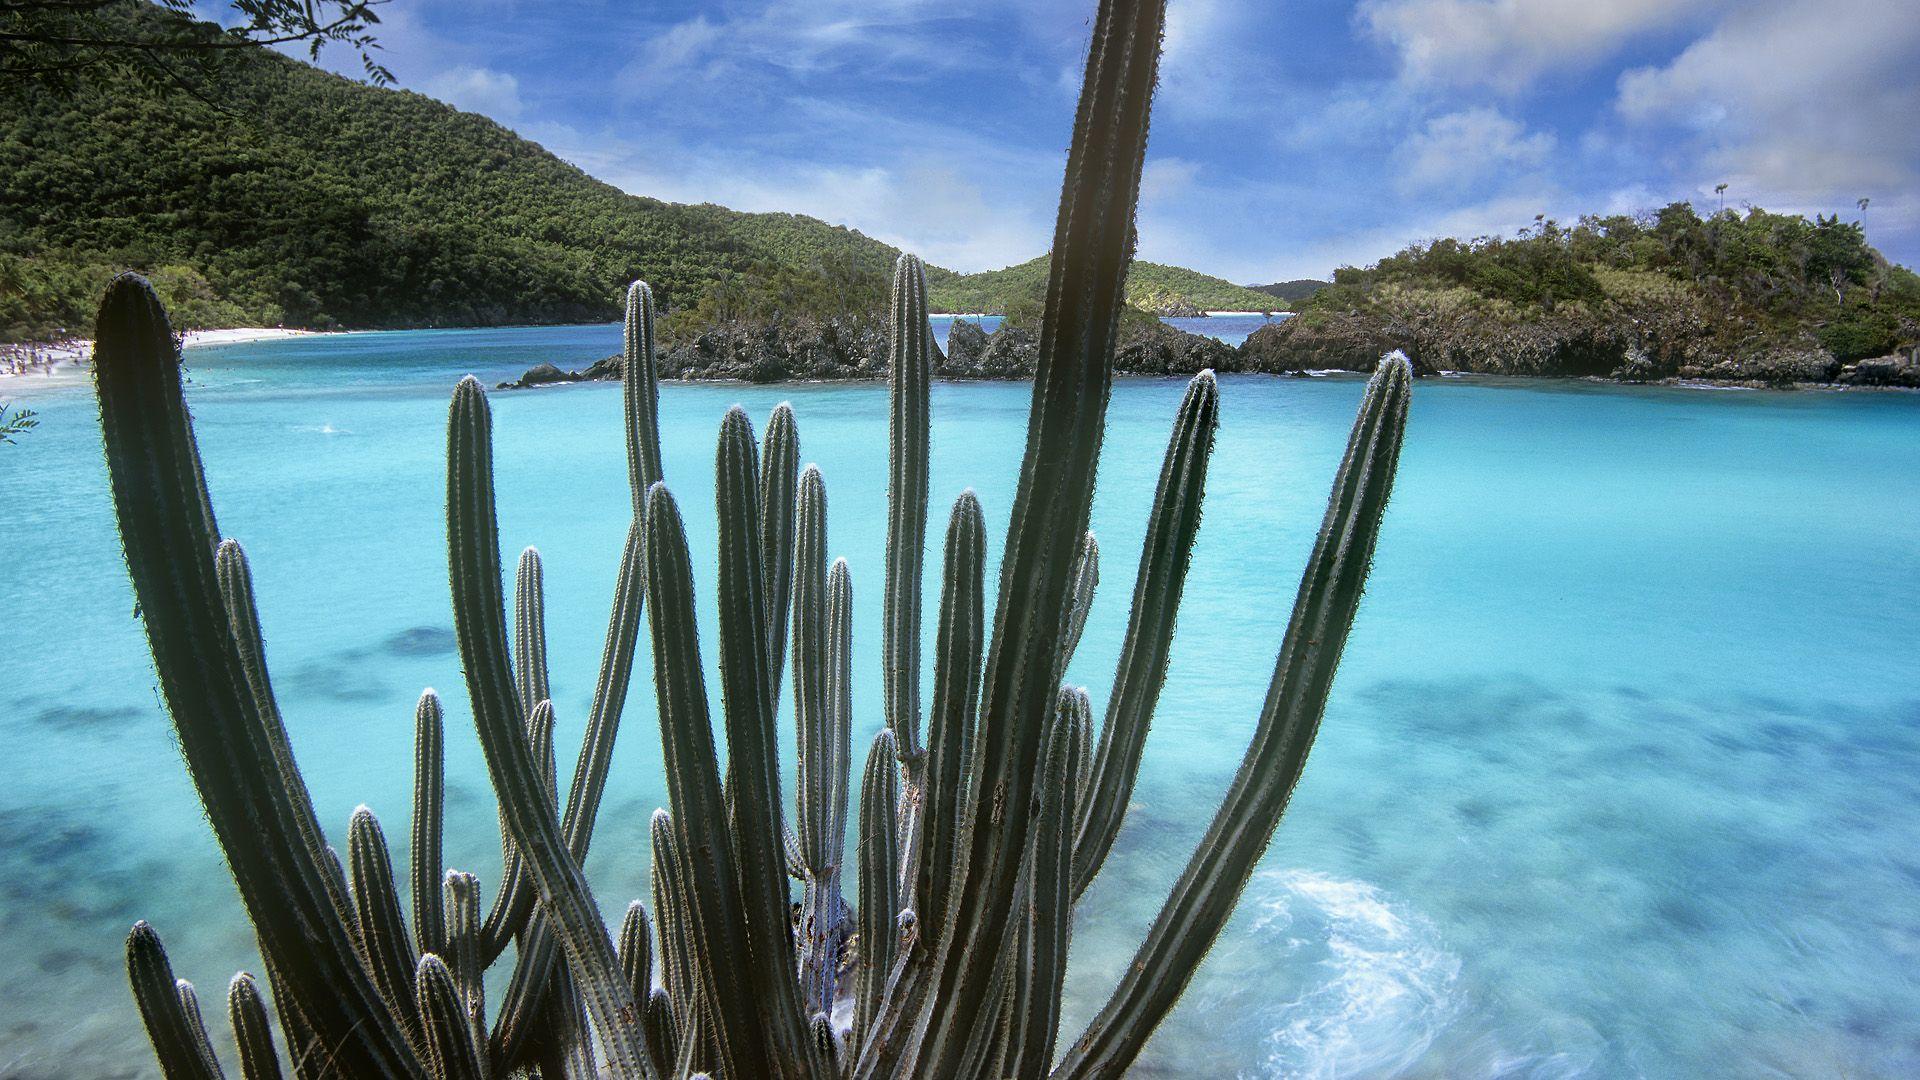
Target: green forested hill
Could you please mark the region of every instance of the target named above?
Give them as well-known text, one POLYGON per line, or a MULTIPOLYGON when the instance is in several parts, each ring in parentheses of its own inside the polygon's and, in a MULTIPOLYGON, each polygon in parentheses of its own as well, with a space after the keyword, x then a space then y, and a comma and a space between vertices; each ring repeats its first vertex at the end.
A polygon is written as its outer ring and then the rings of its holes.
MULTIPOLYGON (((1274 298, 1196 271, 1138 260, 1133 265, 1127 283, 1128 300, 1135 306, 1170 314, 1178 309, 1259 311, 1276 309, 1274 298)), ((1044 294, 1050 266, 1050 256, 1043 255, 1027 262, 995 271, 964 275, 943 271, 929 271, 929 300, 935 310, 956 313, 1004 313, 1029 298, 1044 294)))
POLYGON ((364 86, 262 51, 227 64, 220 95, 230 114, 183 92, 159 93, 107 79, 70 99, 34 98, 0 121, 0 326, 19 334, 59 326, 83 328, 106 275, 127 265, 149 271, 185 324, 285 323, 302 325, 403 326, 575 320, 614 317, 620 283, 645 276, 668 302, 692 298, 708 283, 766 265, 799 266, 827 276, 883 274, 895 251, 854 231, 796 215, 739 213, 711 205, 677 205, 624 194, 493 123, 417 94, 364 86))
MULTIPOLYGON (((751 311, 756 303, 864 305, 883 284, 896 250, 853 230, 797 215, 741 213, 717 206, 673 204, 620 192, 491 121, 420 95, 358 84, 263 50, 233 57, 212 91, 219 108, 183 90, 162 90, 108 73, 70 97, 30 96, 0 112, 0 341, 86 331, 100 291, 110 274, 130 266, 150 275, 182 327, 245 325, 396 327, 615 319, 624 282, 645 277, 668 306, 751 311)), ((1227 283, 1187 271, 1139 264, 1134 289, 1149 281, 1202 308, 1253 306, 1227 283)), ((933 278, 968 310, 1003 308, 1007 271, 967 277, 935 269, 933 278)), ((126 19, 159 18, 155 9, 128 3, 126 19)))

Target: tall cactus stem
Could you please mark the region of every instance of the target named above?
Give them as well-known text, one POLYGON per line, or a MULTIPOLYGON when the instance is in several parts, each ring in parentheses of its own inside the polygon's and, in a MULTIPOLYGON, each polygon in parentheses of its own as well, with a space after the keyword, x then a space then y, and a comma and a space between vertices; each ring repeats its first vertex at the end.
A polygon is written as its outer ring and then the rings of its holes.
POLYGON ((870 746, 863 775, 858 857, 860 881, 858 962, 855 972, 855 1007, 854 1032, 864 1038, 880 1008, 885 983, 895 954, 898 914, 896 885, 900 858, 898 829, 900 788, 895 740, 890 729, 881 729, 870 746))
POLYGON ((488 1074, 481 1049, 475 1042, 465 999, 453 975, 439 956, 429 953, 421 957, 415 977, 417 1009, 422 1018, 427 1067, 433 1080, 486 1080, 488 1074))
POLYGON ((644 513, 647 494, 653 485, 663 479, 658 416, 658 389, 654 344, 655 307, 651 289, 645 282, 634 281, 626 292, 623 338, 623 394, 630 488, 636 518, 644 513))
POLYGON ((1367 387, 1316 543, 1306 569, 1255 734, 1226 797, 1114 993, 1062 1063, 1057 1075, 1067 1078, 1118 1076, 1129 1067, 1155 1026, 1171 1008, 1223 926, 1279 822, 1308 755, 1361 597, 1391 490, 1405 428, 1411 384, 1410 363, 1397 352, 1383 359, 1367 387))
POLYGON ((1059 639, 1074 560, 1087 527, 1110 386, 1114 340, 1133 248, 1133 226, 1165 14, 1165 0, 1104 0, 1096 17, 1057 221, 1026 449, 1005 545, 992 647, 987 660, 978 743, 978 791, 965 826, 969 852, 953 935, 943 946, 936 1000, 942 1004, 931 1020, 920 1068, 930 1075, 950 1075, 959 1065, 966 1037, 987 1009, 997 952, 967 947, 974 942, 1006 940, 1013 913, 1006 908, 1032 833, 1031 815, 1006 810, 1030 805, 1047 718, 1055 704, 1059 639))
POLYGON ((381 826, 370 809, 362 805, 353 813, 348 830, 348 863, 359 932, 358 937, 363 962, 412 1044, 418 1045, 419 1032, 412 982, 418 958, 407 929, 394 882, 390 855, 381 826))
POLYGON ((1130 616, 1090 776, 1090 793, 1077 815, 1075 895, 1081 895, 1102 866, 1122 823, 1138 773, 1150 721, 1164 686, 1176 621, 1195 539, 1200 525, 1206 476, 1218 423, 1219 391, 1212 371, 1203 371, 1190 381, 1181 404, 1162 465, 1137 574, 1130 616))
POLYGON ((446 931, 441 884, 443 875, 444 769, 444 730, 443 709, 437 694, 430 687, 422 694, 416 706, 414 792, 410 857, 410 882, 417 952, 445 953, 446 931))
POLYGON ((513 839, 537 885, 549 925, 556 929, 612 1068, 637 1076, 650 1072, 640 1033, 638 1007, 625 990, 614 951, 579 865, 569 855, 517 712, 517 701, 507 653, 496 514, 492 490, 491 418, 478 381, 468 377, 457 387, 450 413, 448 448, 448 548, 457 640, 485 760, 513 839))
POLYGON ((145 279, 124 273, 109 284, 97 318, 94 369, 109 471, 126 559, 161 685, 190 772, 255 927, 263 959, 282 982, 275 997, 292 1033, 310 1033, 319 1045, 299 1047, 350 1073, 407 1077, 420 1075, 405 1040, 360 961, 340 909, 344 893, 312 839, 320 834, 306 791, 290 781, 276 752, 273 718, 264 714, 248 682, 214 564, 219 537, 181 389, 179 357, 165 312, 145 279))
POLYGON ((135 923, 126 941, 126 956, 129 979, 137 1005, 163 1074, 169 1080, 217 1080, 219 1073, 211 1068, 201 1052, 198 1038, 185 1008, 165 951, 158 937, 145 921, 135 923))

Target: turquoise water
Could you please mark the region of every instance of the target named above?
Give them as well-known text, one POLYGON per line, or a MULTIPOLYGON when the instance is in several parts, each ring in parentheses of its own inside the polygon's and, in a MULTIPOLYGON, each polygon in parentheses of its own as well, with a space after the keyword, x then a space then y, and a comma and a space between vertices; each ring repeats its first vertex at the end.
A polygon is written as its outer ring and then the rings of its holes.
MULTIPOLYGON (((1423 380, 1417 387, 1403 467, 1367 598, 1305 780, 1227 935, 1141 1063, 1141 1075, 1466 1076, 1910 1076, 1920 1072, 1920 545, 1920 396, 1864 393, 1728 393, 1483 380, 1423 380)), ((363 801, 405 847, 413 699, 428 685, 449 698, 449 862, 495 884, 499 859, 495 815, 452 652, 441 523, 444 403, 459 373, 501 380, 542 359, 576 366, 614 351, 616 327, 352 335, 191 351, 189 388, 221 523, 252 555, 278 692, 322 818, 338 836, 363 801)), ((154 921, 183 975, 217 998, 231 973, 258 960, 160 709, 117 549, 90 398, 79 388, 35 396, 44 425, 0 454, 7 557, 0 566, 0 974, 14 989, 0 1013, 0 1077, 152 1075, 121 969, 121 938, 136 917, 154 921)), ((1250 732, 1361 382, 1227 377, 1223 423, 1173 664, 1130 822, 1076 924, 1068 1033, 1102 1001, 1218 799, 1250 732)), ((494 396, 503 543, 544 552, 562 760, 571 763, 591 690, 628 508, 616 386, 584 385, 494 396)), ((829 481, 832 545, 855 569, 858 740, 877 730, 885 389, 871 385, 669 385, 662 398, 666 470, 686 513, 708 620, 712 593, 711 449, 722 410, 738 401, 757 419, 791 399, 804 451, 829 481)), ((1105 555, 1103 587, 1072 674, 1104 705, 1158 462, 1182 383, 1124 379, 1115 388, 1094 521, 1105 555)), ((955 383, 934 389, 933 536, 960 489, 980 491, 996 558, 1022 447, 1026 386, 955 383)), ((646 815, 665 800, 644 654, 588 873, 609 913, 646 892, 646 815)))

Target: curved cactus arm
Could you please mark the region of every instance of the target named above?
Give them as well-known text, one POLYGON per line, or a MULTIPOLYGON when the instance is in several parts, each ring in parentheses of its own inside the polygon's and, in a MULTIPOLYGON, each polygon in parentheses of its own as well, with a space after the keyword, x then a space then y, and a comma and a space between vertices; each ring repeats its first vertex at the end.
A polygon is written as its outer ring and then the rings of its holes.
MULTIPOLYGON (((683 870, 686 924, 691 929, 689 967, 700 985, 695 997, 712 1013, 712 1022, 698 1025, 716 1058, 713 1065, 722 1076, 777 1075, 781 1068, 762 1020, 762 1005, 742 958, 749 955, 748 928, 726 798, 720 781, 698 645, 690 564, 680 512, 664 485, 655 484, 647 506, 647 577, 656 689, 676 851, 683 870)), ((757 645, 751 655, 765 656, 757 645)))
POLYGON ((1219 396, 1214 373, 1204 370, 1190 381, 1180 407, 1163 462, 1138 569, 1130 616, 1096 754, 1091 761, 1090 793, 1077 812, 1074 896, 1082 894, 1104 863, 1124 818, 1138 773, 1149 725, 1165 681, 1178 611, 1201 516, 1207 470, 1218 424, 1219 396))
POLYGON ((658 419, 658 387, 654 345, 655 308, 651 289, 644 281, 631 282, 626 294, 623 339, 623 395, 630 487, 636 518, 644 513, 648 491, 663 478, 658 419))
POLYGON ((433 1080, 487 1080, 488 1072, 479 1046, 475 1043, 463 995, 447 965, 436 954, 428 953, 421 957, 415 976, 416 1002, 422 1020, 429 1072, 433 1080))
POLYGON ((200 1051, 200 1039, 186 1010, 164 949, 157 935, 145 921, 134 924, 125 944, 130 985, 156 1056, 166 1080, 218 1080, 220 1073, 200 1051))
POLYGON ((871 744, 863 773, 858 860, 860 885, 858 962, 856 966, 853 1033, 863 1041, 880 1008, 886 980, 894 958, 899 913, 895 885, 898 879, 899 852, 899 785, 896 747, 892 729, 882 728, 871 744))
POLYGON ((1083 633, 1099 581, 1099 546, 1094 533, 1088 532, 1085 536, 1073 567, 1065 625, 1063 629, 1060 650, 1059 668, 1063 675, 1072 659, 1083 633))
MULTIPOLYGON (((477 937, 479 965, 483 969, 491 967, 513 939, 527 933, 534 915, 536 892, 525 864, 514 844, 503 817, 502 823, 503 867, 503 885, 486 914, 477 937)), ((554 718, 550 702, 543 700, 526 713, 528 746, 543 776, 549 804, 554 804, 557 794, 556 766, 553 749, 554 718)), ((533 962, 535 949, 529 948, 526 957, 516 963, 516 974, 533 962)), ((538 1001, 529 999, 528 1007, 537 1006, 538 1001)))
POLYGON ((955 932, 942 949, 936 1013, 931 1019, 920 1067, 927 1075, 954 1075, 965 1041, 987 1008, 997 951, 966 947, 971 943, 1005 940, 1013 914, 1008 905, 1032 831, 1031 815, 1004 811, 1030 804, 1047 718, 1055 703, 1059 638, 1075 556, 1087 527, 1110 384, 1114 341, 1133 244, 1133 225, 1165 13, 1165 0, 1103 0, 1095 22, 1057 223, 1026 449, 1003 557, 993 638, 987 661, 978 738, 978 778, 966 828, 966 878, 958 891, 955 932))
POLYGON ((311 1033, 316 1045, 295 1047, 296 1058, 316 1054, 341 1071, 367 1075, 418 1076, 419 1071, 401 1031, 360 962, 338 903, 345 894, 310 838, 320 834, 305 790, 291 783, 274 746, 273 720, 261 712, 245 674, 215 568, 216 528, 181 388, 178 353, 164 311, 144 278, 126 273, 109 284, 96 321, 94 364, 106 453, 125 555, 162 689, 190 772, 251 918, 289 1033, 311 1033))
POLYGON ((579 865, 569 855, 544 782, 517 715, 517 701, 507 653, 496 514, 492 488, 491 422, 484 391, 470 376, 456 388, 450 412, 448 447, 448 547, 457 639, 486 763, 514 842, 538 888, 546 918, 559 937, 613 1069, 634 1076, 649 1070, 639 1031, 638 1008, 624 989, 612 945, 579 865))
POLYGON ((760 540, 759 476, 751 425, 744 412, 736 407, 723 420, 716 457, 716 510, 719 522, 719 608, 720 662, 732 808, 732 833, 749 945, 746 961, 767 1038, 776 1057, 769 1063, 775 1077, 812 1072, 813 1052, 795 978, 796 964, 784 849, 775 710, 777 697, 768 666, 769 614, 763 589, 765 575, 760 540))
POLYGON ((411 1042, 418 1047, 418 1024, 412 982, 418 959, 403 916, 394 883, 390 856, 383 832, 372 811, 364 805, 354 810, 348 832, 348 862, 359 931, 358 938, 364 963, 411 1042))
POLYGON ((1125 1071, 1184 988, 1225 923, 1280 820, 1310 750, 1362 593, 1392 485, 1405 427, 1411 384, 1410 365, 1397 353, 1384 359, 1367 387, 1312 555, 1307 565, 1256 732, 1223 803, 1113 995, 1055 1072, 1062 1078, 1116 1077, 1125 1071))
POLYGON ((761 510, 759 544, 762 560, 762 591, 767 614, 770 681, 777 695, 782 680, 788 630, 788 605, 793 582, 799 444, 793 409, 784 401, 774 408, 761 441, 759 505, 761 510))
MULTIPOLYGON (((256 983, 251 975, 241 971, 230 980, 227 1000, 229 1018, 238 1049, 243 1080, 280 1080, 283 1075, 278 1058, 266 1006, 256 983)), ((413 1003, 409 1002, 409 1012, 414 1009, 413 1003)))
MULTIPOLYGON (((215 574, 226 608, 233 639, 267 742, 289 792, 294 794, 296 806, 303 802, 310 806, 310 797, 295 760, 273 692, 265 659, 263 639, 248 561, 242 546, 234 539, 222 539, 215 553, 215 574)), ((324 852, 328 846, 316 817, 310 813, 296 816, 295 823, 314 852, 324 852)), ((351 927, 354 920, 352 905, 335 878, 329 874, 330 898, 342 923, 351 927)))
POLYGON ((196 990, 188 980, 176 980, 176 991, 187 1026, 201 1059, 211 1075, 221 1077, 223 1073, 206 1029, 196 990))
POLYGON ((424 692, 416 705, 414 794, 410 854, 410 882, 417 952, 445 953, 446 948, 446 925, 442 901, 444 796, 444 728, 443 709, 437 694, 430 688, 424 692))

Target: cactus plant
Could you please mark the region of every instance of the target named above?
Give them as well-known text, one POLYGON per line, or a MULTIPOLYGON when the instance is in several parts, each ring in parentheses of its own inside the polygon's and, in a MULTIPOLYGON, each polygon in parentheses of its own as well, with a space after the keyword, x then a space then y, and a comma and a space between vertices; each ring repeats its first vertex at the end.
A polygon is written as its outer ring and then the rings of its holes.
MULTIPOLYGON (((564 802, 556 784, 541 556, 523 552, 508 620, 493 498, 490 406, 472 378, 456 387, 448 419, 447 546, 460 663, 502 821, 502 869, 491 908, 475 875, 442 866, 444 714, 430 689, 416 705, 410 929, 380 824, 366 807, 353 814, 343 865, 315 818, 274 701, 244 553, 215 526, 164 311, 138 276, 116 278, 102 304, 96 364, 102 419, 126 557, 183 753, 251 917, 295 1076, 486 1077, 690 1077, 1119 1076, 1134 1061, 1215 940, 1279 821, 1314 739, 1382 523, 1406 419, 1411 374, 1404 357, 1387 356, 1368 385, 1247 756, 1213 821, 1108 1003, 1062 1054, 1059 1029, 1073 908, 1113 850, 1163 683, 1202 500, 1221 392, 1210 372, 1187 386, 1159 476, 1118 666, 1097 735, 1088 691, 1063 684, 1100 579, 1100 549, 1088 529, 1165 0, 1103 0, 1094 29, 1057 227, 1026 450, 989 623, 983 511, 971 490, 956 499, 946 527, 930 698, 921 699, 921 589, 928 495, 930 341, 923 266, 902 255, 893 282, 882 726, 862 771, 853 898, 843 864, 850 791, 852 569, 829 558, 825 477, 801 463, 796 418, 780 405, 759 442, 739 409, 723 418, 716 454, 723 773, 696 628, 691 559, 680 509, 662 476, 649 288, 628 289, 623 388, 632 516, 584 742, 564 802), (630 904, 615 941, 583 875, 645 613, 669 801, 651 820, 652 908, 630 904), (790 669, 798 769, 791 812, 782 796, 775 716, 790 669), (485 973, 515 944, 493 1029, 486 1027, 485 973)), ((222 1075, 190 985, 175 980, 157 936, 142 922, 127 939, 128 976, 155 1052, 169 1078, 222 1075)), ((245 1077, 280 1075, 259 985, 237 975, 228 1002, 245 1077)))

